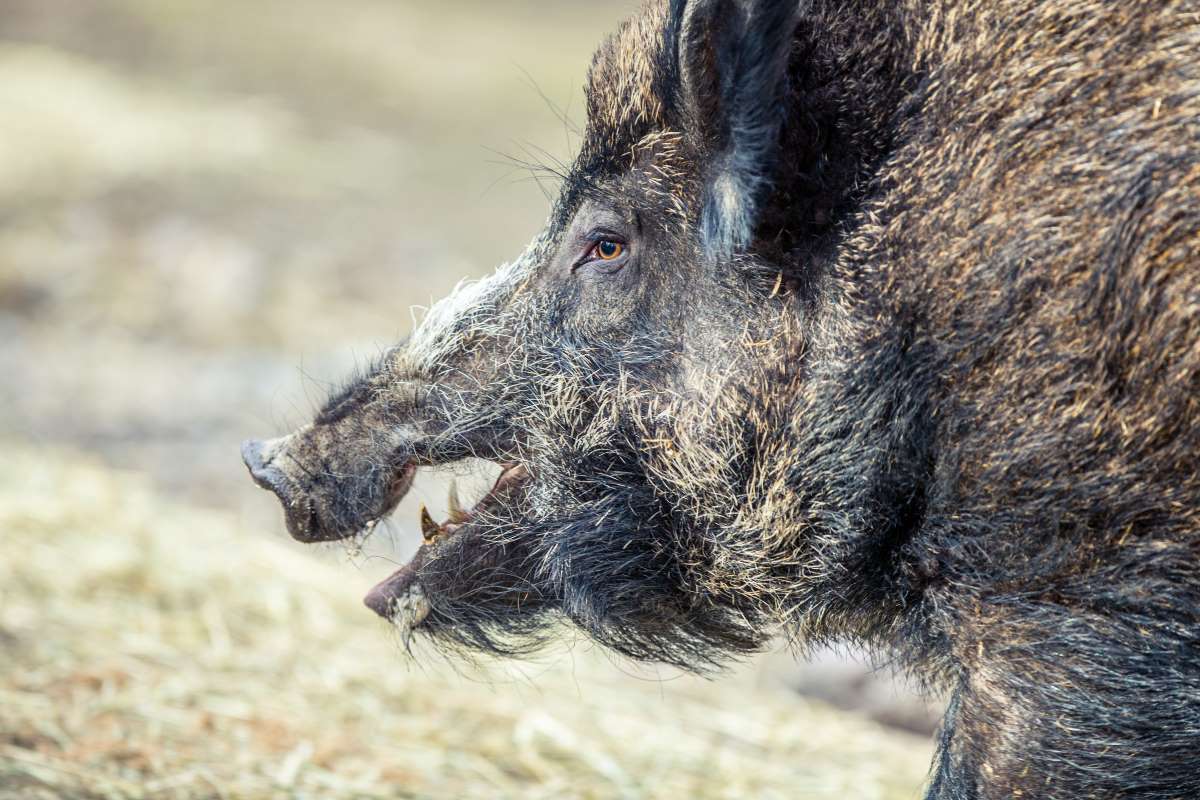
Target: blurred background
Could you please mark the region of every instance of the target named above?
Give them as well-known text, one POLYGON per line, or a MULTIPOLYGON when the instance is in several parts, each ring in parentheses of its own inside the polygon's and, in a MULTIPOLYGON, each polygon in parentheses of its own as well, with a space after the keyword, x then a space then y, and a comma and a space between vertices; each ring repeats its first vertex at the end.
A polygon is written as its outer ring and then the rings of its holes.
POLYGON ((279 434, 306 420, 338 379, 410 330, 412 311, 518 253, 541 224, 556 188, 521 165, 571 160, 582 118, 582 84, 593 47, 634 7, 631 0, 407 3, 400 0, 0 0, 0 445, 6 453, 0 486, 0 791, 19 796, 340 796, 678 796, 679 786, 638 773, 627 735, 595 740, 596 719, 630 697, 632 715, 669 746, 679 726, 694 728, 691 755, 680 752, 676 772, 714 770, 714 755, 746 744, 696 708, 743 715, 735 728, 787 707, 795 717, 766 732, 703 784, 715 796, 773 796, 773 779, 797 796, 916 797, 928 763, 936 710, 852 654, 823 654, 806 666, 772 653, 714 686, 667 680, 578 648, 513 696, 506 678, 457 677, 458 664, 414 672, 357 598, 416 542, 416 505, 444 508, 445 477, 426 474, 365 555, 304 548, 287 540, 276 502, 250 485, 236 455, 240 438, 279 434), (389 698, 439 684, 471 709, 489 708, 497 739, 474 783, 447 783, 460 769, 445 753, 480 753, 480 737, 446 741, 416 767, 380 742, 455 705, 388 706, 389 698), (291 685, 324 698, 309 709, 283 704, 275 722, 289 733, 273 744, 242 738, 243 766, 202 748, 218 732, 237 732, 261 695, 287 696, 291 685), (336 718, 375 756, 361 763, 321 755, 317 741, 336 718), (357 648, 364 654, 333 683, 292 663, 357 648), (189 718, 168 724, 161 690, 165 674, 188 675, 189 718), (229 717, 207 706, 226 694, 251 709, 229 717), (107 739, 81 746, 106 713, 107 739), (521 734, 531 707, 541 708, 533 734, 521 734), (375 722, 352 702, 373 703, 375 722), (878 776, 860 758, 888 765, 878 776))

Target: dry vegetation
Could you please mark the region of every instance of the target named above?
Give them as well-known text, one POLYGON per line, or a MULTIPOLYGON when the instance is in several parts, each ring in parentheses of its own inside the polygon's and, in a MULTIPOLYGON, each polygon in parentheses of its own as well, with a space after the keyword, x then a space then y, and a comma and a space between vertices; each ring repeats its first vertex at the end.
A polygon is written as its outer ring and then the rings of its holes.
POLYGON ((591 652, 564 653, 542 665, 464 675, 441 660, 427 658, 419 669, 403 658, 397 644, 356 600, 368 580, 348 567, 323 563, 282 542, 248 534, 228 515, 163 501, 139 477, 86 462, 9 446, 0 465, 0 779, 1 797, 207 798, 211 797, 650 798, 915 798, 930 754, 929 743, 735 677, 712 684, 684 677, 665 681, 633 676, 591 652))

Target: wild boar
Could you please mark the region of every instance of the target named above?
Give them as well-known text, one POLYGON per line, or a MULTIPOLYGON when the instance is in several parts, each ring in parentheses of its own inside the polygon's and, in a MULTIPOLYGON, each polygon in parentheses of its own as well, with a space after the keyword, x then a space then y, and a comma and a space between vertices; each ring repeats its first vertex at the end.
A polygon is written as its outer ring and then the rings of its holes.
POLYGON ((427 539, 412 561, 371 592, 367 605, 401 626, 449 644, 514 655, 538 646, 552 618, 566 617, 595 640, 623 654, 704 671, 783 635, 800 644, 858 641, 952 693, 927 797, 1200 797, 1200 203, 1200 7, 1194 2, 1105 3, 1098 0, 653 0, 601 45, 588 76, 586 134, 545 227, 518 258, 436 304, 412 334, 330 400, 311 424, 282 439, 243 445, 252 477, 282 499, 290 532, 302 542, 355 537, 393 509, 417 470, 479 456, 502 465, 501 478, 473 508, 422 523, 427 539))

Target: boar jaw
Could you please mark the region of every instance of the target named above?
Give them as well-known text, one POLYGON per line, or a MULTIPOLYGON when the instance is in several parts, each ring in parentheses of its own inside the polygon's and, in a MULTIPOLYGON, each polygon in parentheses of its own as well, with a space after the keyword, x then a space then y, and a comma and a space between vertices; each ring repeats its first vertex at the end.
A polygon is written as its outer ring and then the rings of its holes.
POLYGON ((502 503, 511 503, 518 499, 531 479, 528 469, 519 463, 501 464, 501 472, 491 489, 469 510, 458 509, 456 499, 452 494, 450 518, 440 523, 433 523, 425 508, 421 508, 424 543, 410 561, 371 589, 364 599, 365 605, 382 617, 391 621, 406 634, 426 619, 431 609, 429 599, 418 582, 419 570, 447 540, 469 530, 474 523, 482 521, 502 503))

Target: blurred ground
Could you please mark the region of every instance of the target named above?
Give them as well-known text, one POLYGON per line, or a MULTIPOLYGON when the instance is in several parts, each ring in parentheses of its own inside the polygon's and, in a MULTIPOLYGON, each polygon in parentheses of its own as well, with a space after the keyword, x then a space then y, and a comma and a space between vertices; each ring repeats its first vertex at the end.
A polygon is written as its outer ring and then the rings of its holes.
MULTIPOLYGON (((248 482, 235 454, 241 437, 279 433, 307 418, 339 376, 410 330, 412 305, 422 305, 520 251, 547 211, 544 190, 518 162, 568 159, 576 142, 562 117, 580 119, 581 87, 590 52, 633 1, 399 3, 395 0, 260 0, 216 3, 206 0, 0 0, 0 436, 29 464, 31 448, 63 447, 98 458, 85 472, 110 491, 108 505, 87 505, 98 540, 59 535, 75 500, 44 493, 46 523, 35 536, 46 563, 16 583, 0 582, 0 615, 25 614, 48 650, 15 650, 21 669, 86 670, 94 653, 133 634, 143 648, 176 648, 177 667, 187 640, 157 641, 158 627, 128 632, 110 618, 92 640, 77 615, 119 596, 134 625, 166 625, 172 614, 141 620, 137 605, 171 603, 153 581, 170 582, 166 555, 113 591, 99 584, 75 598, 50 579, 53 565, 86 566, 102 584, 108 559, 132 558, 134 544, 189 562, 221 542, 231 567, 263 546, 294 575, 326 582, 337 603, 353 604, 388 558, 413 546, 417 503, 444 509, 444 478, 424 474, 358 572, 317 562, 311 551, 284 541, 277 506, 248 482), (116 499, 128 479, 103 475, 103 468, 140 473, 164 498, 225 513, 204 546, 186 547, 182 534, 159 541, 152 524, 136 536, 116 499)), ((763 688, 789 686, 910 729, 928 731, 935 712, 891 681, 832 654, 804 668, 777 654, 742 676, 763 688)), ((22 723, 57 730, 58 759, 121 772, 111 753, 85 757, 76 728, 58 720, 53 691, 17 682, 1 690, 23 692, 22 723)), ((325 617, 319 637, 277 645, 297 660, 346 646, 389 647, 368 612, 325 617)), ((251 670, 255 680, 272 684, 274 704, 304 694, 288 687, 295 674, 251 670)), ((774 707, 732 700, 729 708, 792 729, 774 707)), ((249 664, 267 655, 255 645, 266 630, 250 627, 235 654, 249 664)), ((11 467, 0 481, 0 515, 22 496, 11 467)), ((5 530, 3 569, 22 569, 23 551, 5 530)), ((238 574, 267 592, 281 577, 262 569, 238 574)), ((206 600, 185 624, 236 611, 206 600)), ((174 738, 176 767, 187 761, 188 722, 174 738)), ((602 664, 583 683, 606 686, 620 674, 602 664)), ((496 685, 492 701, 519 704, 527 697, 496 685)), ((286 637, 298 623, 281 611, 275 636, 286 637)), ((334 714, 354 714, 353 704, 369 702, 366 689, 334 714)), ((13 657, 12 645, 0 625, 0 656, 13 657)), ((283 577, 279 596, 301 590, 283 577)), ((928 753, 919 753, 913 775, 923 773, 928 753)), ((636 703, 640 689, 613 701, 636 703)), ((60 459, 46 470, 75 470, 60 459)), ((869 750, 847 740, 846 754, 869 750)), ((662 720, 663 732, 685 719, 662 720)))
POLYGON ((568 131, 533 85, 560 103, 577 102, 590 50, 621 12, 618 3, 397 3, 386 0, 258 0, 246 3, 179 0, 0 0, 0 313, 0 402, 4 432, 49 441, 83 442, 120 464, 153 470, 156 479, 197 499, 226 502, 244 481, 230 470, 230 440, 307 417, 329 382, 410 328, 409 308, 441 296, 463 277, 480 274, 519 252, 548 210, 543 194, 527 173, 505 159, 553 160, 569 153, 568 131))

